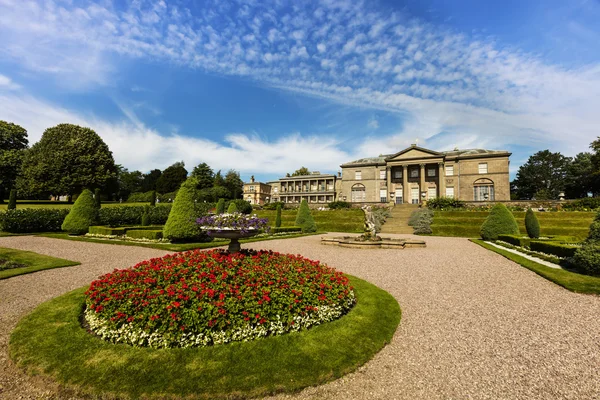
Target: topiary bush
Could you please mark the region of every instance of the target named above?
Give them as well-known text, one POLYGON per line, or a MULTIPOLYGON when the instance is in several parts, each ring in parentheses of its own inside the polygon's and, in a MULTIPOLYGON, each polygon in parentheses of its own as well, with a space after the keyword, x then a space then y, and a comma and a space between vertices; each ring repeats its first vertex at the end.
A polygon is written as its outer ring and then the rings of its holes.
POLYGON ((163 236, 172 242, 182 242, 205 241, 210 240, 208 236, 202 231, 196 221, 198 217, 202 216, 202 213, 206 211, 205 208, 197 207, 195 201, 197 181, 194 177, 189 177, 181 186, 178 192, 163 231, 163 236))
POLYGON ((433 221, 433 211, 427 208, 421 208, 414 211, 409 218, 408 225, 413 227, 413 234, 431 234, 432 232, 431 225, 433 221))
POLYGON ((589 234, 587 238, 579 249, 577 249, 572 259, 572 263, 586 274, 600 276, 600 212, 599 212, 590 226, 589 234))
POLYGON ((519 234, 519 227, 513 215, 504 204, 500 203, 493 207, 480 229, 480 235, 485 240, 498 240, 498 235, 503 234, 514 235, 519 234))
POLYGON ((98 218, 98 211, 92 192, 86 188, 78 197, 62 225, 61 229, 73 235, 83 235, 87 233, 90 226, 96 225, 98 218))
POLYGON ((234 202, 230 202, 228 207, 227 209, 227 213, 232 214, 238 212, 238 209, 235 203, 234 202))
POLYGON ((151 191, 150 205, 151 207, 155 207, 156 205, 156 191, 151 191))
POLYGON ((141 221, 141 225, 144 226, 149 226, 150 224, 150 219, 149 210, 150 206, 145 206, 144 209, 144 213, 142 214, 141 221))
POLYGON ((94 199, 96 207, 99 210, 101 207, 100 188, 96 188, 94 194, 94 199))
POLYGON ((227 206, 229 207, 231 204, 235 204, 237 210, 235 211, 245 214, 251 214, 253 210, 252 206, 248 201, 241 199, 234 199, 236 200, 231 200, 227 206))
POLYGON ((13 189, 10 191, 9 200, 7 207, 8 210, 12 210, 16 209, 17 201, 17 193, 16 189, 13 189))
POLYGON ((69 209, 55 209, 47 208, 31 209, 20 209, 8 210, 5 212, 0 212, 0 230, 6 232, 17 233, 55 232, 61 231, 61 226, 69 212, 69 209))
POLYGON ((454 209, 461 209, 465 208, 465 203, 458 199, 451 197, 437 197, 427 201, 427 207, 431 209, 441 210, 454 209))
MULTIPOLYGON (((104 207, 99 210, 99 223, 103 225, 107 225, 112 227, 136 225, 140 223, 141 218, 145 211, 145 206, 117 206, 113 207, 104 207)), ((147 212, 150 219, 150 224, 155 225, 164 225, 168 219, 172 206, 170 203, 149 208, 147 212)), ((203 205, 199 205, 199 207, 203 207, 203 205)))
POLYGON ((271 202, 264 205, 263 204, 263 209, 266 210, 277 210, 275 209, 279 206, 284 209, 285 205, 283 202, 271 202))
POLYGON ((281 227, 281 215, 282 209, 280 204, 278 204, 276 211, 275 227, 277 228, 281 227))
POLYGON ((295 222, 295 226, 299 226, 302 228, 302 232, 307 233, 316 231, 317 227, 306 200, 302 200, 298 210, 297 215, 295 222))
POLYGON ((217 203, 216 208, 216 214, 223 214, 225 211, 225 200, 222 198, 220 198, 217 203))
POLYGON ((526 213, 525 218, 525 225, 527 233, 530 238, 539 238, 540 234, 540 225, 537 217, 531 208, 529 208, 526 213))

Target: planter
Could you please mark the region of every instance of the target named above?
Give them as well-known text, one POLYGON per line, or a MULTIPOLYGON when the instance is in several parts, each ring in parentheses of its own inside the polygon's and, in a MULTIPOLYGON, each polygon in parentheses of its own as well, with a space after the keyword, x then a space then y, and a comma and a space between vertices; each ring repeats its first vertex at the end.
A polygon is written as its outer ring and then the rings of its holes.
POLYGON ((228 246, 228 252, 231 253, 239 252, 241 248, 239 241, 239 239, 244 238, 251 237, 256 235, 261 232, 257 230, 239 231, 241 230, 208 230, 209 235, 213 237, 220 238, 230 239, 230 242, 228 246))

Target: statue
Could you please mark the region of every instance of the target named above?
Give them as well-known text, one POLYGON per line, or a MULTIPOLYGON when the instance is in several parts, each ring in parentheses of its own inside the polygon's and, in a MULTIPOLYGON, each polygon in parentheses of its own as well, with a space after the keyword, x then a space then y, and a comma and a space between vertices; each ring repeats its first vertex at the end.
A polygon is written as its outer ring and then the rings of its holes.
POLYGON ((365 214, 365 227, 366 233, 362 236, 367 240, 378 240, 375 222, 373 214, 371 210, 371 206, 366 205, 361 208, 365 214))

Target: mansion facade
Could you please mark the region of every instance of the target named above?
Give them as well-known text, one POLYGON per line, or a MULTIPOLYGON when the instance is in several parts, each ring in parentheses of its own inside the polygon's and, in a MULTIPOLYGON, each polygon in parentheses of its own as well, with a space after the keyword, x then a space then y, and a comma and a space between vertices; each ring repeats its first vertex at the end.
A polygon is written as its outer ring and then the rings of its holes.
POLYGON ((420 147, 415 144, 397 153, 355 160, 341 165, 342 172, 336 175, 315 173, 309 175, 286 177, 266 184, 253 182, 244 185, 244 198, 254 204, 261 204, 278 201, 286 203, 298 203, 305 199, 310 203, 327 203, 337 200, 359 203, 407 203, 416 204, 439 197, 450 197, 465 201, 481 202, 486 201, 510 201, 509 166, 510 153, 506 151, 475 149, 438 152, 420 147), (260 189, 261 195, 254 193, 260 189))

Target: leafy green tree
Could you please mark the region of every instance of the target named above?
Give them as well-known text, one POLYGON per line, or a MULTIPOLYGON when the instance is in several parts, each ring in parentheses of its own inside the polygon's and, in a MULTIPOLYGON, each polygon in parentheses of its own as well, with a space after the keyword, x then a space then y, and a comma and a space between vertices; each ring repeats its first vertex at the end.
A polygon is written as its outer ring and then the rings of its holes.
POLYGON ((241 180, 239 172, 233 170, 229 170, 224 178, 225 186, 229 191, 232 199, 237 199, 242 197, 243 191, 243 181, 241 180))
POLYGON ((69 234, 82 235, 88 232, 90 226, 94 225, 98 218, 98 211, 91 190, 85 189, 79 196, 64 220, 61 229, 69 233, 69 234))
POLYGON ((222 198, 226 199, 231 197, 229 190, 226 187, 222 186, 214 186, 214 187, 210 189, 210 191, 213 201, 218 201, 216 200, 222 198))
POLYGON ((23 157, 28 145, 27 132, 25 129, 18 125, 4 121, 0 121, 0 203, 2 202, 6 193, 15 186, 16 179, 21 167, 23 157))
POLYGON ((571 162, 570 158, 566 157, 559 153, 552 153, 548 150, 544 150, 532 155, 525 164, 520 167, 517 173, 516 178, 513 182, 513 186, 519 199, 557 199, 560 192, 564 190, 567 182, 567 170, 571 162))
POLYGON ((527 233, 530 238, 539 238, 540 234, 540 225, 537 217, 531 208, 529 208, 526 213, 525 220, 525 225, 527 233))
POLYGON ((131 194, 134 193, 141 192, 143 184, 144 176, 142 172, 138 171, 130 171, 126 168, 119 166, 118 179, 119 190, 118 193, 118 197, 124 199, 128 199, 131 194))
POLYGON ((10 192, 9 201, 7 208, 8 210, 12 210, 16 209, 17 203, 17 193, 16 189, 12 189, 10 192))
POLYGON ((158 180, 162 174, 162 171, 159 169, 156 169, 152 170, 148 173, 143 175, 143 178, 142 187, 141 191, 146 192, 154 190, 158 190, 157 189, 156 185, 158 180))
POLYGON ((591 192, 596 196, 600 196, 600 136, 596 140, 591 143, 590 147, 593 151, 590 161, 591 161, 591 192))
POLYGON ((43 133, 41 140, 25 152, 22 167, 22 175, 17 182, 17 186, 24 194, 37 197, 52 194, 59 195, 64 194, 71 196, 80 192, 85 188, 105 187, 112 180, 116 178, 117 169, 111 151, 98 134, 91 129, 70 124, 60 124, 48 129, 43 133))
POLYGON ((296 216, 295 225, 301 227, 303 232, 315 232, 317 229, 317 227, 313 217, 312 216, 310 209, 306 200, 302 200, 296 216))
POLYGON ((156 204, 156 192, 154 189, 151 193, 150 206, 154 207, 156 204))
POLYGON ((156 186, 156 190, 160 193, 169 193, 178 190, 181 185, 187 178, 188 172, 185 168, 184 162, 182 160, 181 162, 177 162, 165 169, 160 177, 157 181, 156 186))
POLYGON ((163 236, 173 242, 185 242, 202 240, 205 236, 195 220, 200 216, 197 209, 195 200, 197 181, 193 178, 188 178, 181 186, 176 196, 168 218, 163 230, 163 236))
POLYGON ((198 180, 198 190, 209 189, 214 186, 214 175, 215 175, 213 171, 207 163, 201 163, 192 170, 191 176, 198 180))
POLYGON ((227 213, 230 214, 238 212, 238 209, 235 203, 234 202, 230 202, 227 211, 227 213))
POLYGON ((309 175, 312 173, 306 167, 302 166, 302 167, 292 173, 291 176, 298 176, 309 175))
POLYGON ((216 213, 219 214, 223 214, 225 211, 225 200, 224 198, 220 198, 217 203, 216 208, 216 213))
POLYGON ((495 205, 482 225, 480 231, 481 237, 485 240, 498 240, 498 235, 505 234, 510 235, 519 234, 519 227, 513 215, 504 204, 500 203, 495 205))
POLYGON ((587 152, 583 152, 576 155, 570 164, 567 169, 567 177, 565 187, 565 196, 570 199, 587 197, 589 193, 594 193, 593 180, 594 180, 593 175, 592 153, 587 152))
POLYGON ((281 204, 279 204, 277 205, 276 214, 275 227, 279 228, 280 226, 281 228, 281 215, 282 211, 281 204))

